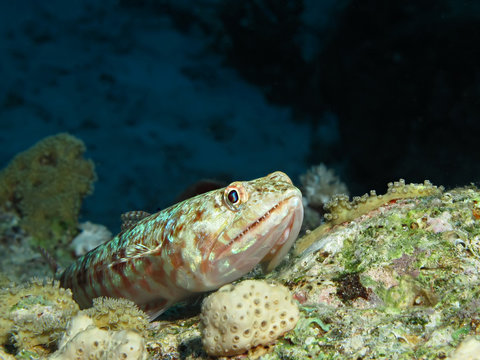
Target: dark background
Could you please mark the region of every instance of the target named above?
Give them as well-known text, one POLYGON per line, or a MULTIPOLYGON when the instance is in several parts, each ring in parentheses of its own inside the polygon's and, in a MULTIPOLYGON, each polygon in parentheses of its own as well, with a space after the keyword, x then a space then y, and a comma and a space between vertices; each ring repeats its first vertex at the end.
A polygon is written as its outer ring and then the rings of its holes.
POLYGON ((434 0, 414 1, 230 0, 168 1, 138 0, 46 2, 20 0, 0 3, 0 166, 4 167, 13 156, 47 135, 67 131, 82 139, 88 147, 87 156, 94 160, 99 178, 94 193, 86 200, 81 219, 102 223, 117 231, 119 214, 132 209, 157 210, 172 204, 183 189, 204 178, 227 182, 261 177, 274 170, 283 170, 295 180, 311 166, 322 163, 335 170, 355 196, 372 189, 383 192, 387 182, 403 178, 410 182, 430 181, 448 187, 479 182, 480 50, 480 3, 473 1, 434 0))

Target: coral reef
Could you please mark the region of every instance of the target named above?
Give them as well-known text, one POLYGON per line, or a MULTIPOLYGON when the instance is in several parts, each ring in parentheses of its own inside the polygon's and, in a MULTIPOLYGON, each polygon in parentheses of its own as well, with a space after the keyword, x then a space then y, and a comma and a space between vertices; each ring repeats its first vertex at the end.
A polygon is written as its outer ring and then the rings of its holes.
POLYGON ((78 305, 73 301, 71 291, 67 289, 60 288, 58 282, 50 280, 42 281, 34 279, 30 282, 19 286, 11 285, 0 290, 0 344, 9 344, 22 351, 28 351, 38 354, 48 353, 54 347, 56 342, 62 335, 69 319, 79 311, 78 305))
POLYGON ((214 356, 229 356, 243 353, 255 346, 269 344, 285 333, 295 327, 299 317, 299 310, 287 288, 278 283, 261 280, 246 280, 234 285, 228 284, 206 298, 202 305, 201 322, 202 340, 207 353, 214 356))
MULTIPOLYGON (((450 357, 458 359, 475 354, 480 338, 480 193, 476 187, 457 188, 444 192, 430 184, 408 185, 401 182, 394 184, 387 198, 374 195, 371 200, 341 204, 342 223, 337 223, 334 217, 310 233, 308 250, 289 260, 266 276, 268 281, 274 280, 285 285, 300 304, 298 321, 295 327, 270 344, 253 348, 232 358, 255 357, 265 360, 296 359, 343 359, 347 358, 378 359, 433 359, 450 357)), ((121 300, 103 299, 95 300, 95 307, 81 312, 88 323, 70 331, 59 344, 61 348, 52 358, 73 358, 81 352, 91 354, 93 335, 108 356, 122 356, 106 348, 113 343, 112 334, 133 329, 121 336, 124 352, 128 358, 147 353, 150 358, 205 360, 210 357, 202 346, 202 330, 204 339, 213 334, 212 326, 222 333, 217 340, 223 339, 225 348, 236 340, 229 323, 243 310, 265 309, 264 297, 255 304, 254 292, 245 299, 232 290, 233 285, 228 285, 221 291, 204 301, 204 310, 217 311, 223 321, 211 321, 215 315, 202 314, 203 326, 199 316, 192 316, 180 311, 175 318, 146 323, 147 318, 132 305, 121 300), (243 309, 236 309, 240 299, 243 309), (254 301, 251 307, 246 306, 249 300, 254 301), (226 296, 233 294, 234 302, 226 296)), ((45 304, 47 296, 20 296, 10 288, 1 292, 0 305, 2 315, 0 329, 8 328, 1 341, 17 346, 17 357, 24 355, 34 359, 52 352, 66 325, 53 329, 53 334, 25 334, 26 342, 18 340, 17 316, 34 313, 41 317, 53 313, 53 305, 45 304), (32 339, 43 337, 43 344, 35 345, 32 339)), ((38 293, 51 285, 38 283, 29 293, 38 293)), ((270 285, 265 289, 259 287, 259 294, 272 296, 270 285)))
POLYGON ((85 314, 79 314, 71 320, 67 330, 64 335, 59 344, 59 350, 48 358, 51 360, 105 360, 110 359, 141 360, 146 359, 145 339, 136 332, 131 330, 109 331, 101 329, 95 326, 93 320, 85 314))
POLYGON ((93 162, 82 157, 86 147, 82 141, 69 134, 61 133, 42 140, 29 149, 17 155, 6 168, 0 172, 0 206, 7 210, 11 210, 18 214, 21 220, 19 225, 33 237, 35 243, 51 251, 60 244, 65 244, 70 241, 77 231, 78 215, 83 197, 92 192, 92 184, 96 178, 93 162))

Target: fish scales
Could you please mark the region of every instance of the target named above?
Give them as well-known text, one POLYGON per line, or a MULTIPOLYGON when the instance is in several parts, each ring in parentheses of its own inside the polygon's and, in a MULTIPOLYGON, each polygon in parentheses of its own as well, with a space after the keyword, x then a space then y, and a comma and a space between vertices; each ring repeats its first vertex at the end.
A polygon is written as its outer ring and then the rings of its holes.
POLYGON ((90 251, 67 268, 60 276, 61 286, 72 289, 76 302, 82 307, 90 307, 94 298, 102 296, 127 298, 133 301, 153 319, 173 304, 197 293, 216 289, 241 277, 260 263, 266 272, 270 271, 283 259, 298 235, 303 218, 303 210, 301 194, 286 174, 278 171, 264 177, 249 181, 237 181, 224 188, 211 191, 181 202, 154 214, 139 212, 128 213, 122 217, 125 224, 122 231, 111 240, 90 251))

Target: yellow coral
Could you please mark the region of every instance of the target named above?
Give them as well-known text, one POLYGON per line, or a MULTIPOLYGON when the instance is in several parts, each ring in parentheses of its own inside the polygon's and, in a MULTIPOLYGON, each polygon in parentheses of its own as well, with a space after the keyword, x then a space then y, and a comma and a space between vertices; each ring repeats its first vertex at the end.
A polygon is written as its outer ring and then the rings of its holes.
POLYGON ((38 244, 50 250, 62 240, 67 241, 71 240, 76 230, 78 216, 83 196, 92 192, 92 183, 96 178, 93 161, 82 158, 86 147, 82 141, 66 133, 61 133, 42 140, 29 149, 17 155, 6 168, 0 172, 0 206, 16 211, 21 218, 21 226, 33 236, 38 244))
POLYGON ((18 286, 13 285, 0 290, 0 344, 6 344, 9 340, 18 349, 33 351, 40 354, 46 353, 55 343, 65 330, 68 320, 79 311, 78 305, 73 301, 71 290, 60 288, 58 282, 50 280, 42 281, 34 278, 31 282, 18 286))

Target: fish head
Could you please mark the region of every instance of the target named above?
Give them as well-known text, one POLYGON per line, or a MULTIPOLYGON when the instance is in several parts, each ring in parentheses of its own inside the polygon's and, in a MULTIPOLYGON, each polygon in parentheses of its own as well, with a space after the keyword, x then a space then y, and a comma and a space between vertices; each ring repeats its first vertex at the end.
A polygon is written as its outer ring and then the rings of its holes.
POLYGON ((202 234, 207 234, 197 246, 201 251, 201 262, 196 270, 197 274, 206 290, 213 289, 237 279, 252 270, 259 262, 265 271, 270 271, 279 264, 292 246, 298 235, 303 219, 303 209, 301 192, 283 172, 277 171, 265 177, 249 181, 237 181, 222 189, 216 190, 210 193, 214 204, 210 208, 211 213, 208 222, 196 224, 202 229, 202 234))

